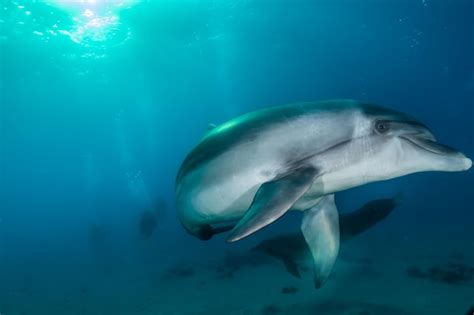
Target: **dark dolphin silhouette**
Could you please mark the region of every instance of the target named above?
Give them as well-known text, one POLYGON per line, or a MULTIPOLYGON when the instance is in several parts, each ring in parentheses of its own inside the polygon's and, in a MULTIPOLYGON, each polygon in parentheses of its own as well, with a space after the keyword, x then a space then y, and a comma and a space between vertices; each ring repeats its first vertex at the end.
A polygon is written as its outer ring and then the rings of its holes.
MULTIPOLYGON (((392 198, 374 200, 367 203, 357 210, 349 213, 340 214, 340 233, 341 241, 346 241, 350 239, 354 236, 362 233, 375 225, 387 217, 401 202, 402 194, 400 193, 392 198)), ((298 278, 301 278, 297 261, 311 259, 311 253, 303 235, 301 232, 280 235, 263 241, 252 249, 276 258, 282 261, 287 271, 292 275, 298 278)))

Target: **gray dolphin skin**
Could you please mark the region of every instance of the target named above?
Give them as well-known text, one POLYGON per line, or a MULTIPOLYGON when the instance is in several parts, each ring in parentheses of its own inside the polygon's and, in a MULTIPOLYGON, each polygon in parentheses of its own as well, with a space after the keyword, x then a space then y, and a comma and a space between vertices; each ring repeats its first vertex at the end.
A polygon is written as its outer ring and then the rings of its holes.
POLYGON ((321 287, 328 277, 338 254, 340 238, 338 212, 333 198, 336 192, 373 182, 382 181, 422 171, 463 171, 471 168, 472 162, 459 151, 438 143, 429 129, 423 124, 407 114, 379 106, 351 100, 332 100, 327 101, 293 104, 263 109, 240 116, 213 128, 186 157, 179 170, 176 181, 176 200, 179 219, 186 230, 193 235, 204 240, 210 238, 216 233, 232 229, 226 240, 232 243, 248 236, 278 219, 290 210, 304 211, 301 229, 313 259, 315 288, 321 287))
MULTIPOLYGON (((368 202, 358 209, 349 213, 344 213, 339 215, 340 237, 340 241, 347 241, 371 228, 384 219, 401 203, 401 192, 392 198, 379 199, 368 202)), ((282 261, 287 271, 295 277, 301 278, 299 271, 299 262, 307 260, 311 258, 311 253, 302 233, 288 233, 270 238, 263 241, 252 249, 258 251, 282 261)))

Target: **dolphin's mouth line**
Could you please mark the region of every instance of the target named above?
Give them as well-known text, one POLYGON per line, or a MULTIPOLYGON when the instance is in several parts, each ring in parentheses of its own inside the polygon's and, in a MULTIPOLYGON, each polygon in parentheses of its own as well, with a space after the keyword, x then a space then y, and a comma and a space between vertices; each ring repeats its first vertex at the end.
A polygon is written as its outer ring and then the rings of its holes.
POLYGON ((408 141, 414 145, 422 149, 435 154, 442 155, 457 155, 461 153, 457 150, 453 148, 443 144, 438 143, 438 142, 423 138, 415 136, 402 136, 402 138, 408 141))

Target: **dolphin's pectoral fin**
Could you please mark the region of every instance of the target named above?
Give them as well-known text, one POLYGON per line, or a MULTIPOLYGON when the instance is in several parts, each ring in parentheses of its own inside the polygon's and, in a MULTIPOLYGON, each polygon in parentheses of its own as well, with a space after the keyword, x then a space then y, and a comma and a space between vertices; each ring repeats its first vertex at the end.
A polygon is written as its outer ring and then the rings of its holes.
POLYGON ((339 226, 337 209, 334 200, 334 195, 330 195, 322 198, 318 204, 304 212, 301 228, 305 239, 310 249, 313 258, 314 268, 314 283, 316 288, 320 288, 328 278, 332 269, 338 254, 339 246, 339 226))
POLYGON ((233 229, 227 239, 227 241, 232 242, 239 240, 253 233, 278 219, 291 208, 296 201, 309 189, 314 179, 318 172, 314 167, 302 167, 287 175, 272 181, 264 183, 258 190, 249 209, 244 216, 233 229))
POLYGON ((300 275, 297 263, 289 257, 286 257, 282 259, 282 260, 287 271, 292 275, 297 278, 301 278, 301 275, 300 275))

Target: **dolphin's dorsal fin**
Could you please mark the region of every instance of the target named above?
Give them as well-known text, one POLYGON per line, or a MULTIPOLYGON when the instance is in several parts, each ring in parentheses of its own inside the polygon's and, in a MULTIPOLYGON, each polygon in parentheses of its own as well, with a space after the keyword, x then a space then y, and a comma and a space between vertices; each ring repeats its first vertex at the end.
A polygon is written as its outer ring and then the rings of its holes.
POLYGON ((205 131, 204 136, 207 136, 211 131, 215 129, 217 125, 212 123, 209 123, 206 127, 205 131))
POLYGON ((309 166, 300 168, 286 175, 272 181, 264 183, 258 190, 250 207, 242 218, 227 237, 227 241, 232 242, 237 241, 255 232, 278 219, 288 211, 293 205, 310 187, 318 172, 314 167, 309 166))
POLYGON ((338 212, 334 200, 334 195, 329 195, 324 197, 314 206, 304 212, 301 228, 305 239, 310 249, 312 255, 314 268, 314 282, 315 288, 320 288, 328 278, 330 274, 338 254, 340 242, 338 212))
POLYGON ((210 122, 207 126, 203 135, 203 138, 207 136, 215 129, 217 125, 211 123, 210 122))

